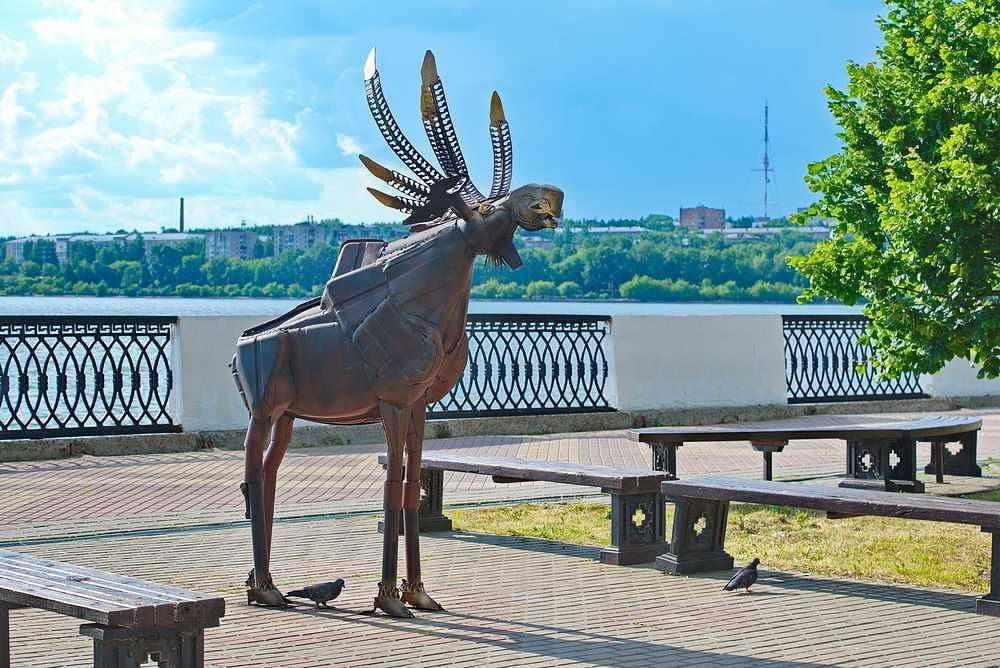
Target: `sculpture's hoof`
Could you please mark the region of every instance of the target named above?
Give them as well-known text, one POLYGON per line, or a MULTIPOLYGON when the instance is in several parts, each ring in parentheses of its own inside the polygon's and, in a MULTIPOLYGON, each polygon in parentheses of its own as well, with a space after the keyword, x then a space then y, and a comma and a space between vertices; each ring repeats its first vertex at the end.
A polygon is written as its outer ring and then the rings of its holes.
POLYGON ((275 587, 268 572, 267 581, 261 586, 257 586, 255 581, 254 570, 251 569, 245 582, 247 589, 247 601, 248 605, 255 604, 270 607, 278 607, 285 608, 289 606, 291 602, 275 587))
POLYGON ((255 588, 247 590, 247 599, 248 605, 255 604, 270 607, 288 608, 290 601, 276 588, 273 587, 269 589, 257 589, 255 588))
POLYGON ((419 610, 430 611, 442 611, 445 609, 430 597, 426 592, 422 582, 411 585, 404 580, 402 586, 402 601, 409 606, 419 610))
POLYGON ((378 595, 374 598, 374 607, 381 610, 389 616, 400 618, 410 618, 415 617, 399 598, 399 591, 394 587, 388 591, 380 582, 378 595))

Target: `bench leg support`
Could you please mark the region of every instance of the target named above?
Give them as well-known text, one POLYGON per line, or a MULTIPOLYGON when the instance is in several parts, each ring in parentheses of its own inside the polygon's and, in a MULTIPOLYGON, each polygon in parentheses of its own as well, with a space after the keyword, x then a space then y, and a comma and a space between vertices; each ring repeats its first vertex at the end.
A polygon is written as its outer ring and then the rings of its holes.
POLYGON ((763 457, 763 472, 764 480, 770 481, 773 480, 773 453, 778 453, 782 452, 788 441, 751 441, 752 448, 756 451, 761 452, 763 457))
POLYGON ((683 443, 667 443, 665 444, 650 444, 651 454, 651 469, 658 471, 666 471, 676 478, 677 476, 677 449, 683 445, 683 443))
MULTIPOLYGON (((440 532, 452 531, 452 520, 443 514, 443 471, 421 469, 421 480, 422 494, 419 507, 419 533, 440 532)), ((384 533, 384 521, 378 521, 378 533, 384 533)), ((404 533, 404 528, 401 524, 399 531, 400 535, 404 533)))
POLYGON ((990 592, 985 596, 976 599, 976 613, 1000 617, 1000 531, 995 530, 983 529, 983 531, 991 534, 991 567, 990 592))
POLYGON ((899 440, 877 441, 849 440, 847 444, 847 479, 840 483, 840 487, 919 493, 924 493, 924 483, 916 478, 916 440, 904 438, 899 440))
POLYGON ((160 631, 147 629, 128 629, 97 624, 85 624, 80 627, 80 634, 94 639, 94 668, 137 668, 150 659, 165 668, 204 668, 204 630, 200 628, 173 629, 160 631))
POLYGON ((685 574, 732 569, 734 561, 732 556, 725 551, 724 545, 729 506, 729 502, 692 498, 677 498, 672 500, 676 506, 669 552, 656 558, 655 566, 660 570, 675 574, 685 574))
POLYGON ((956 439, 961 446, 961 450, 953 454, 946 447, 944 442, 932 444, 932 454, 931 461, 924 467, 924 472, 928 474, 939 474, 939 460, 943 460, 943 474, 961 476, 982 477, 982 469, 977 463, 977 448, 978 432, 969 432, 956 439), (940 448, 940 456, 936 457, 935 448, 940 448))
POLYGON ((600 558, 601 563, 616 565, 627 565, 651 562, 659 555, 668 551, 669 547, 665 540, 665 503, 662 494, 657 492, 633 494, 620 494, 610 490, 603 490, 611 493, 611 546, 601 551, 600 558))

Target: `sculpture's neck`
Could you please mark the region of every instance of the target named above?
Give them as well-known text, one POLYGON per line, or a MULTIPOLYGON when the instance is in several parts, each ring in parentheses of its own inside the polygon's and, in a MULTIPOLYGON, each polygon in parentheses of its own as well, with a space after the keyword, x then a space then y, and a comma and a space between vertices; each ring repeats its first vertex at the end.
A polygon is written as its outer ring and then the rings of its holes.
POLYGON ((467 244, 474 255, 481 255, 493 252, 498 242, 509 238, 513 235, 516 224, 507 210, 499 206, 486 216, 476 216, 470 219, 460 221, 459 225, 466 239, 467 244))

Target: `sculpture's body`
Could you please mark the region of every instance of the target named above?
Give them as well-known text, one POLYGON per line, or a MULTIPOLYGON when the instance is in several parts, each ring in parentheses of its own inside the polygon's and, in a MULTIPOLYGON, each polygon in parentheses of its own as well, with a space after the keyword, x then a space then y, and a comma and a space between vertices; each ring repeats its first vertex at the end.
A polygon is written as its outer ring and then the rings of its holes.
POLYGON ((424 590, 420 574, 417 512, 421 491, 419 475, 426 406, 447 394, 460 378, 467 358, 466 317, 474 258, 483 254, 514 267, 521 263, 511 239, 518 225, 530 230, 553 226, 561 212, 562 192, 547 186, 525 186, 510 193, 510 144, 499 100, 494 93, 491 130, 494 141, 494 187, 487 199, 469 181, 430 53, 425 57, 422 108, 429 138, 447 175, 441 175, 403 138, 382 97, 372 51, 366 70, 366 91, 373 114, 389 144, 421 179, 412 179, 361 157, 371 172, 408 196, 398 197, 372 191, 380 201, 412 214, 406 222, 419 232, 390 244, 373 240, 346 242, 323 296, 307 302, 286 315, 245 332, 238 342, 233 373, 251 414, 246 440, 245 495, 253 533, 254 568, 247 582, 249 602, 283 606, 286 601, 270 579, 269 566, 276 474, 290 439, 295 417, 334 425, 382 421, 388 444, 382 579, 374 605, 393 616, 411 616, 404 603, 419 609, 437 610, 441 608, 424 590), (405 529, 407 572, 401 599, 395 583, 400 521, 405 529))

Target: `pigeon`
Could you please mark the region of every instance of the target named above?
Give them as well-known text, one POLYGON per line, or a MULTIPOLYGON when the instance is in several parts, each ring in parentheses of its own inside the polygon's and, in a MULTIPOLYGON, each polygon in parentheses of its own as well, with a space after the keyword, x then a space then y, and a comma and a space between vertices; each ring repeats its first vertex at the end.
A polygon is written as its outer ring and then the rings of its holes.
POLYGON ((337 598, 345 587, 345 582, 341 577, 332 582, 327 582, 306 587, 302 589, 289 592, 285 596, 310 599, 315 602, 317 608, 323 607, 326 608, 328 602, 337 598))
POLYGON ((742 588, 751 593, 750 588, 756 581, 758 576, 757 567, 760 562, 759 558, 754 558, 747 566, 739 570, 728 582, 724 587, 724 591, 732 591, 742 588))

